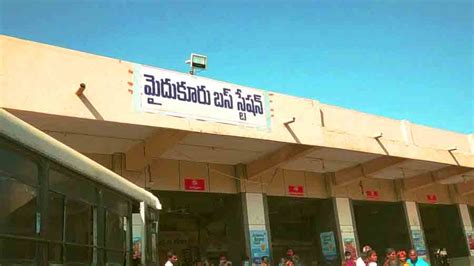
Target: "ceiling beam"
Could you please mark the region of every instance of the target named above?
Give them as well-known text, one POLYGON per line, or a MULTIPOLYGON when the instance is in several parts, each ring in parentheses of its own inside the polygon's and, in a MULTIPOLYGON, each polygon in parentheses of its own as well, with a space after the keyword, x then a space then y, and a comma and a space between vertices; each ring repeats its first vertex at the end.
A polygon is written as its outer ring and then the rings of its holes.
POLYGON ((126 169, 131 171, 135 171, 142 170, 145 166, 149 164, 153 158, 158 158, 164 153, 183 140, 189 133, 185 131, 181 131, 165 129, 161 129, 154 132, 151 136, 147 137, 144 141, 135 145, 126 152, 126 169))
POLYGON ((441 181, 446 180, 454 176, 463 174, 474 169, 471 168, 455 166, 448 166, 434 171, 428 172, 420 174, 416 176, 404 179, 403 178, 404 188, 407 191, 412 191, 418 189, 420 189, 441 181))
POLYGON ((472 180, 470 181, 456 184, 457 190, 460 195, 463 196, 469 195, 474 193, 474 180, 472 180))
POLYGON ((335 172, 334 175, 334 185, 339 186, 345 185, 358 180, 362 178, 383 170, 390 167, 400 164, 406 161, 407 159, 395 157, 383 156, 361 164, 343 169, 335 172))
POLYGON ((290 144, 278 149, 278 150, 246 164, 247 174, 248 179, 251 179, 257 176, 273 170, 282 166, 290 161, 303 157, 316 149, 316 147, 303 145, 290 144))

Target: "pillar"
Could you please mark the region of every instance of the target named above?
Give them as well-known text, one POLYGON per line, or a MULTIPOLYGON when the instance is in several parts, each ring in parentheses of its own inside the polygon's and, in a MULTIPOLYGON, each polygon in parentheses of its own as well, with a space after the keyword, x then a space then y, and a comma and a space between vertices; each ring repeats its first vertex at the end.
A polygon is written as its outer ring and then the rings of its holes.
POLYGON ((270 257, 269 225, 265 209, 266 209, 266 200, 264 200, 264 195, 260 193, 244 193, 242 194, 244 205, 243 203, 244 211, 244 227, 246 235, 246 249, 250 259, 253 264, 261 264, 260 258, 264 256, 270 257))
POLYGON ((404 206, 406 214, 408 229, 409 230, 411 243, 413 248, 417 250, 419 256, 426 259, 429 254, 427 254, 426 245, 424 234, 422 228, 421 221, 417 204, 414 202, 409 201, 405 201, 404 206))
POLYGON ((465 234, 467 243, 467 247, 468 247, 470 252, 470 256, 474 256, 474 249, 470 249, 472 248, 470 247, 474 245, 474 232, 471 219, 470 218, 469 212, 468 208, 466 204, 460 204, 458 205, 461 218, 462 225, 464 229, 465 234))
MULTIPOLYGON (((241 191, 242 199, 243 221, 245 236, 245 241, 246 253, 250 260, 251 265, 261 264, 261 257, 266 256, 271 257, 269 221, 267 209, 266 195, 262 193, 258 193, 241 191)), ((236 165, 236 176, 241 179, 247 179, 245 165, 236 165)))
POLYGON ((350 200, 347 198, 335 198, 335 212, 337 216, 337 223, 336 225, 338 229, 340 245, 341 247, 341 257, 344 258, 344 251, 350 251, 355 257, 359 257, 358 250, 358 245, 354 225, 353 214, 350 200))

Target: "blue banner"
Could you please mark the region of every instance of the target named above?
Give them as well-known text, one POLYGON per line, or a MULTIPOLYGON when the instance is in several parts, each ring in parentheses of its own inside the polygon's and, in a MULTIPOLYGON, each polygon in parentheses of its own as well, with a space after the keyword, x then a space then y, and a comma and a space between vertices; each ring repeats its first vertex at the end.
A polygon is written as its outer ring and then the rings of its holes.
POLYGON ((267 234, 266 230, 250 230, 250 238, 251 256, 253 263, 257 264, 261 264, 261 258, 264 256, 270 256, 268 240, 267 234))
POLYGON ((322 251, 324 257, 327 261, 331 261, 336 259, 337 257, 337 251, 335 239, 334 234, 331 230, 330 232, 324 232, 320 234, 321 243, 322 251))

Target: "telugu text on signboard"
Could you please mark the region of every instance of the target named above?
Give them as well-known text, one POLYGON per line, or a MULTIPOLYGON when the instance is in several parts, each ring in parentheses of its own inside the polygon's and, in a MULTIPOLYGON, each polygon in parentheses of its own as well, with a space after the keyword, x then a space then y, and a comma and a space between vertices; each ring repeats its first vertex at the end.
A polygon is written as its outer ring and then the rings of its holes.
POLYGON ((137 93, 137 103, 142 112, 158 113, 187 118, 192 118, 207 121, 212 121, 268 129, 270 128, 270 118, 268 93, 264 91, 190 75, 141 65, 136 65, 134 73, 135 73, 134 93, 137 93))

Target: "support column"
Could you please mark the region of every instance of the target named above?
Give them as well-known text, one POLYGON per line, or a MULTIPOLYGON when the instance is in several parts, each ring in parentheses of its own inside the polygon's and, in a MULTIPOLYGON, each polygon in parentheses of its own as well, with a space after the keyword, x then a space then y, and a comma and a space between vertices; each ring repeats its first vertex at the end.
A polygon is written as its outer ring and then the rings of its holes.
POLYGON ((337 225, 339 236, 340 246, 342 247, 340 256, 344 259, 344 251, 350 251, 353 255, 353 257, 358 257, 358 244, 356 236, 355 223, 353 219, 352 210, 351 204, 349 198, 335 198, 335 209, 337 225))
POLYGON ((265 209, 266 209, 264 195, 260 193, 244 193, 242 194, 244 205, 243 203, 244 211, 244 226, 246 234, 246 249, 252 264, 261 264, 261 257, 266 256, 270 257, 270 251, 269 230, 268 221, 265 209))
POLYGON ((465 234, 467 243, 467 247, 468 247, 470 252, 470 256, 474 256, 474 249, 470 248, 472 242, 474 245, 474 232, 471 219, 470 218, 469 212, 468 208, 466 204, 459 204, 458 206, 465 234))
MULTIPOLYGON (((270 235, 266 196, 262 193, 251 193, 243 191, 241 192, 242 198, 243 222, 245 233, 245 241, 246 253, 249 258, 252 265, 257 265, 261 264, 261 257, 267 256, 271 259, 270 235)), ((236 165, 236 175, 241 179, 246 179, 246 170, 244 165, 236 165)))
POLYGON ((426 259, 428 255, 426 248, 426 244, 424 234, 422 228, 421 221, 417 204, 414 202, 409 201, 405 201, 404 206, 406 214, 408 229, 409 230, 411 243, 413 248, 417 250, 419 256, 426 259))

